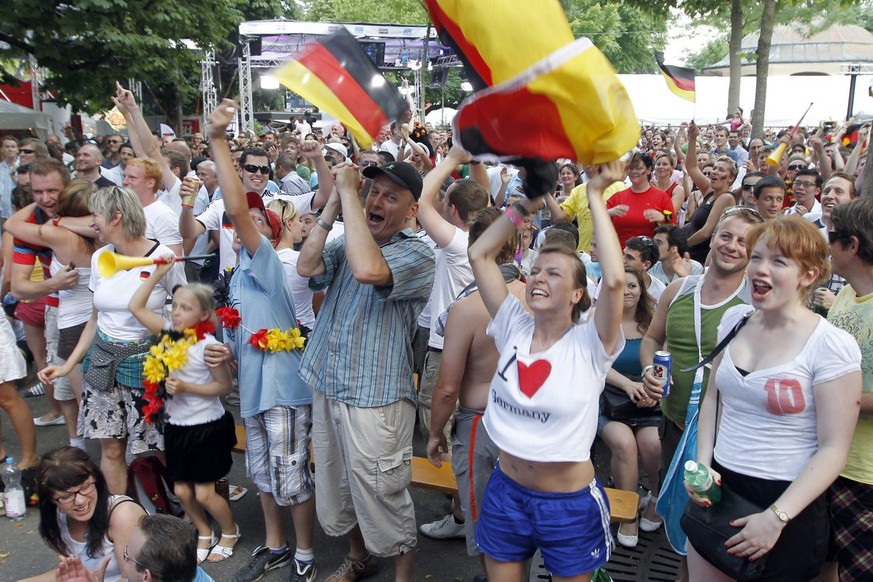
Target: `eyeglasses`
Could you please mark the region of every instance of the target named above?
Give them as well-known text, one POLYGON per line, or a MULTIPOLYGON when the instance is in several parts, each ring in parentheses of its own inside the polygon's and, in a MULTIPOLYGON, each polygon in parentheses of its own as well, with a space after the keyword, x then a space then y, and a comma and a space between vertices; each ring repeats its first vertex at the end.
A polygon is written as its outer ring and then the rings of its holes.
POLYGON ((23 149, 19 149, 19 152, 25 154, 33 154, 35 150, 31 149, 25 149, 21 148, 23 149))
POLYGON ((792 185, 795 188, 800 186, 805 187, 816 187, 816 183, 812 181, 804 180, 795 180, 792 185))
POLYGON ((263 175, 269 175, 270 171, 270 166, 260 166, 252 164, 244 164, 243 169, 248 172, 253 174, 259 172, 263 175))
POLYGON ((132 562, 144 570, 147 570, 146 566, 129 555, 129 551, 128 550, 129 546, 125 545, 123 549, 123 559, 126 561, 130 561, 132 562))
POLYGON ((752 184, 743 184, 742 186, 742 190, 745 191, 751 191, 754 189, 754 185, 752 184))
POLYGON ((804 169, 807 166, 803 164, 793 164, 788 166, 789 171, 790 170, 795 170, 795 171, 804 169))
POLYGON ((765 218, 756 210, 751 208, 738 206, 733 206, 724 211, 719 220, 720 221, 735 215, 739 215, 751 221, 759 223, 763 223, 765 218))
POLYGON ((121 140, 107 140, 107 143, 110 144, 120 144, 122 143, 121 140))
POLYGON ((360 164, 363 167, 373 167, 378 166, 378 162, 369 160, 365 160, 367 161, 361 161, 360 164))
POLYGON ((75 490, 59 495, 55 497, 55 502, 59 504, 66 505, 73 503, 78 495, 86 496, 89 495, 96 489, 96 481, 92 481, 85 483, 75 490))

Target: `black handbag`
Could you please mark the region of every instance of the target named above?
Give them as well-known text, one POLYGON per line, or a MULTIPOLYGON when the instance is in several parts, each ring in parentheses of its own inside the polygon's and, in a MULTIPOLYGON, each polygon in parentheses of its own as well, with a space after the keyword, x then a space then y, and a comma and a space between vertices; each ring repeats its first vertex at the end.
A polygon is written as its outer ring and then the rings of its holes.
MULTIPOLYGON (((661 415, 660 405, 656 405, 651 407, 640 407, 634 402, 630 398, 624 390, 616 386, 607 383, 601 396, 601 411, 603 415, 612 420, 629 420, 661 415)), ((628 376, 633 381, 640 381, 640 376, 628 376)))
POLYGON ((728 554, 724 544, 730 538, 740 532, 742 528, 730 525, 732 520, 762 512, 764 508, 760 507, 730 489, 727 485, 723 484, 721 501, 706 508, 690 500, 680 521, 681 526, 694 549, 711 564, 738 582, 752 581, 760 577, 766 566, 769 553, 754 561, 728 554))

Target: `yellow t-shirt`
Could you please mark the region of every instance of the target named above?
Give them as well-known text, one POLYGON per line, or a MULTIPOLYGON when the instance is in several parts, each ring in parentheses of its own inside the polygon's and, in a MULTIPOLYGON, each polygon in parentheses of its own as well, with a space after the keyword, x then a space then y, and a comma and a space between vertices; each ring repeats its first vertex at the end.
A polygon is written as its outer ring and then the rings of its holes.
MULTIPOLYGON (((828 320, 837 327, 849 332, 858 342, 862 355, 861 369, 862 373, 862 389, 864 394, 873 393, 873 293, 858 298, 851 285, 845 285, 837 296, 828 314, 828 320)), ((841 474, 845 478, 864 484, 873 485, 873 414, 862 412, 859 417, 848 455, 847 463, 841 474)))
MULTIPOLYGON (((560 204, 561 209, 569 216, 575 216, 579 231, 579 243, 577 247, 577 251, 589 252, 591 242, 593 235, 593 223, 591 219, 591 214, 588 206, 587 185, 583 184, 572 189, 567 200, 560 204)), ((603 197, 604 203, 617 192, 626 189, 627 185, 623 182, 615 182, 606 188, 603 193, 603 197)))

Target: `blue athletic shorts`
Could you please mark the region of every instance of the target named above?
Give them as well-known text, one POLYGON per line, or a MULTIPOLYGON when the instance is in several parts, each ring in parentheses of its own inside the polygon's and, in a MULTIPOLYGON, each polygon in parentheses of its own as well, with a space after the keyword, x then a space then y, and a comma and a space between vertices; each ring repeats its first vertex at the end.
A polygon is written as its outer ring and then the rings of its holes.
POLYGON ((610 557, 612 546, 610 527, 610 512, 605 490, 595 481, 580 491, 569 493, 549 493, 530 490, 513 481, 503 473, 497 465, 486 487, 479 520, 476 529, 476 540, 480 550, 486 555, 499 562, 520 562, 530 559, 537 549, 541 550, 546 569, 554 575, 565 577, 575 576, 590 572, 607 563, 610 557))

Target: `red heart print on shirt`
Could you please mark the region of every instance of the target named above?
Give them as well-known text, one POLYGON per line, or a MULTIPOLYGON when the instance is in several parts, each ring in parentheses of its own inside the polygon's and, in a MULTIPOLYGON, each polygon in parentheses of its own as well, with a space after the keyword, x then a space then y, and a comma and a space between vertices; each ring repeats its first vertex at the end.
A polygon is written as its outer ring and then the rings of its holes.
POLYGON ((537 360, 531 363, 529 366, 519 360, 518 363, 518 376, 520 391, 529 398, 532 398, 549 377, 552 368, 549 360, 537 360))

